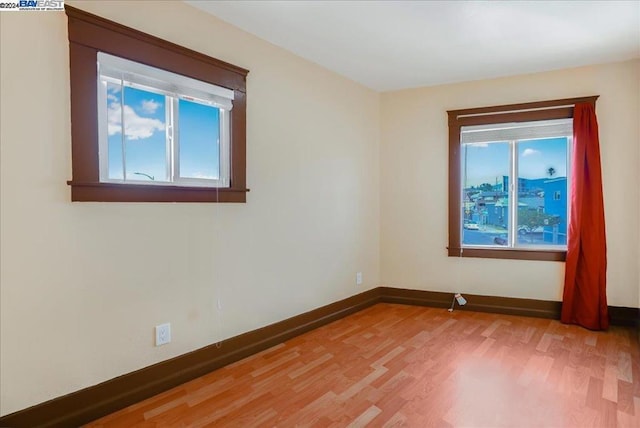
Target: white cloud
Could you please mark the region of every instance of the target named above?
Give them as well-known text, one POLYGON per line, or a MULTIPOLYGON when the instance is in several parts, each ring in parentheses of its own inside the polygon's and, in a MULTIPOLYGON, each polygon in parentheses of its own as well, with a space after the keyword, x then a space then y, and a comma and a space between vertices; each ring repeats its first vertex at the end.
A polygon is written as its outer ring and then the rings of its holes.
MULTIPOLYGON (((146 118, 138 116, 131 106, 125 105, 124 110, 125 136, 130 140, 135 140, 149 138, 157 131, 163 131, 165 127, 164 123, 158 119, 146 118)), ((120 133, 122 129, 122 111, 119 103, 111 102, 108 108, 108 136, 120 133)))
POLYGON ((140 107, 143 113, 148 114, 154 114, 158 108, 161 104, 153 100, 143 100, 141 103, 141 107, 140 107))
POLYGON ((216 179, 219 178, 210 173, 200 172, 202 171, 198 171, 193 173, 189 173, 189 174, 185 176, 190 178, 209 179, 216 179))
POLYGON ((529 148, 526 148, 522 153, 522 157, 527 156, 540 154, 540 151, 529 148))
POLYGON ((121 86, 117 86, 112 84, 108 84, 107 87, 107 98, 109 101, 116 102, 120 102, 120 98, 119 98, 121 91, 121 86))

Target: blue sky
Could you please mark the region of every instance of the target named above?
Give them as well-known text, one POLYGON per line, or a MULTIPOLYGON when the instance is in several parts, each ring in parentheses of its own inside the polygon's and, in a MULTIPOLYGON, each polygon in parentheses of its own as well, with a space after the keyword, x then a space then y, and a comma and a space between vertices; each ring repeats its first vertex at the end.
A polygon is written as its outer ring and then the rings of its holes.
MULTIPOLYGON (((462 153, 463 163, 466 157, 466 177, 462 178, 464 187, 477 186, 483 183, 488 183, 492 184, 501 183, 503 175, 509 175, 510 163, 510 148, 508 142, 497 142, 493 143, 482 143, 465 145, 462 153)), ((549 139, 520 141, 517 146, 518 154, 518 167, 519 177, 531 179, 548 177, 548 168, 553 167, 556 172, 554 177, 566 177, 567 153, 567 138, 553 138, 549 139)))
MULTIPOLYGON (((154 177, 155 181, 168 181, 166 161, 166 96, 130 87, 124 87, 124 116, 126 168, 128 180, 150 180, 146 175, 154 177)), ((179 104, 179 112, 180 172, 182 177, 197 178, 219 178, 219 109, 180 99, 179 104)), ((122 156, 122 111, 120 106, 122 93, 119 85, 109 83, 107 87, 109 164, 109 177, 115 179, 123 179, 122 156)))
POLYGON ((180 122, 180 146, 181 176, 197 178, 219 178, 219 109, 184 100, 179 100, 180 122))

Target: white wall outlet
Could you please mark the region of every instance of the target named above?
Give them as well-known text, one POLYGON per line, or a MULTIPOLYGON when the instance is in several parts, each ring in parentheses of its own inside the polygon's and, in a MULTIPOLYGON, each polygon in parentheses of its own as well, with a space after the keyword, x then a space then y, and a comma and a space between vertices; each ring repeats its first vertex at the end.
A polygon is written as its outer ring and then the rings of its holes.
POLYGON ((362 285, 363 281, 362 272, 357 272, 356 275, 356 285, 362 285))
POLYGON ((222 303, 221 298, 217 298, 217 308, 220 312, 222 309, 222 303))
POLYGON ((171 342, 171 326, 169 322, 164 324, 158 325, 155 328, 155 346, 160 346, 171 342))

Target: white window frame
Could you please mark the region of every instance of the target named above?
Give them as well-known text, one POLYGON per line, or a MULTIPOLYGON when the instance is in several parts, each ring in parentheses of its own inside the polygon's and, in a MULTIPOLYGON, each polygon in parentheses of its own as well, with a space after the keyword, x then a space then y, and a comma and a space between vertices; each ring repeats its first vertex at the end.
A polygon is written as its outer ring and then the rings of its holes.
MULTIPOLYGON (((97 78, 98 98, 99 168, 100 182, 111 183, 195 187, 227 188, 231 186, 230 113, 233 107, 234 94, 232 90, 104 53, 98 51, 98 74, 97 78), (165 96, 165 106, 166 118, 165 131, 167 176, 169 181, 127 179, 125 148, 124 120, 121 121, 123 127, 122 132, 123 179, 109 178, 107 81, 126 86, 134 87, 165 96), (219 178, 215 179, 184 177, 180 176, 179 99, 212 107, 219 109, 219 178)), ((124 90, 121 96, 121 111, 124 115, 124 90)))
POLYGON ((571 150, 573 139, 572 124, 574 119, 557 119, 552 120, 465 126, 461 126, 460 144, 467 150, 464 146, 476 143, 508 143, 510 150, 509 181, 508 197, 509 203, 509 217, 507 233, 508 237, 507 245, 481 245, 464 243, 464 192, 465 183, 464 176, 466 172, 465 156, 460 156, 460 202, 461 212, 459 228, 460 232, 460 248, 479 249, 516 250, 567 251, 567 244, 552 245, 526 244, 518 243, 518 205, 519 191, 518 168, 518 143, 522 141, 559 137, 567 139, 567 163, 566 167, 567 175, 567 224, 570 217, 570 182, 571 150))

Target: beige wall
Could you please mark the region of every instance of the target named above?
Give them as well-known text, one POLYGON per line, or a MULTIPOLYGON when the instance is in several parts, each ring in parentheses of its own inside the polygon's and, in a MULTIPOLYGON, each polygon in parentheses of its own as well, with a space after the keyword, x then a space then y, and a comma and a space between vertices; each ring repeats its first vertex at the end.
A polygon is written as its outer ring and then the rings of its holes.
POLYGON ((638 245, 634 237, 638 237, 640 216, 639 201, 640 166, 639 161, 639 60, 627 62, 498 79, 384 93, 382 99, 381 181, 381 279, 384 284, 399 287, 444 291, 458 291, 477 294, 556 300, 561 299, 564 263, 460 258, 447 258, 448 228, 447 210, 448 196, 447 179, 448 169, 447 110, 600 94, 596 111, 599 119, 608 243, 608 299, 610 305, 635 306, 639 300, 638 245))
POLYGON ((379 284, 379 94, 262 41, 181 2, 96 2, 68 3, 248 69, 248 204, 173 204, 71 203, 67 180, 71 178, 68 55, 65 14, 61 13, 1 13, 1 233, 0 414, 5 414, 50 399, 361 292, 379 284), (163 322, 172 322, 173 343, 157 348, 153 346, 153 326, 163 322), (355 272, 363 272, 364 286, 355 286, 355 272), (216 310, 216 298, 222 298, 222 312, 216 310))

